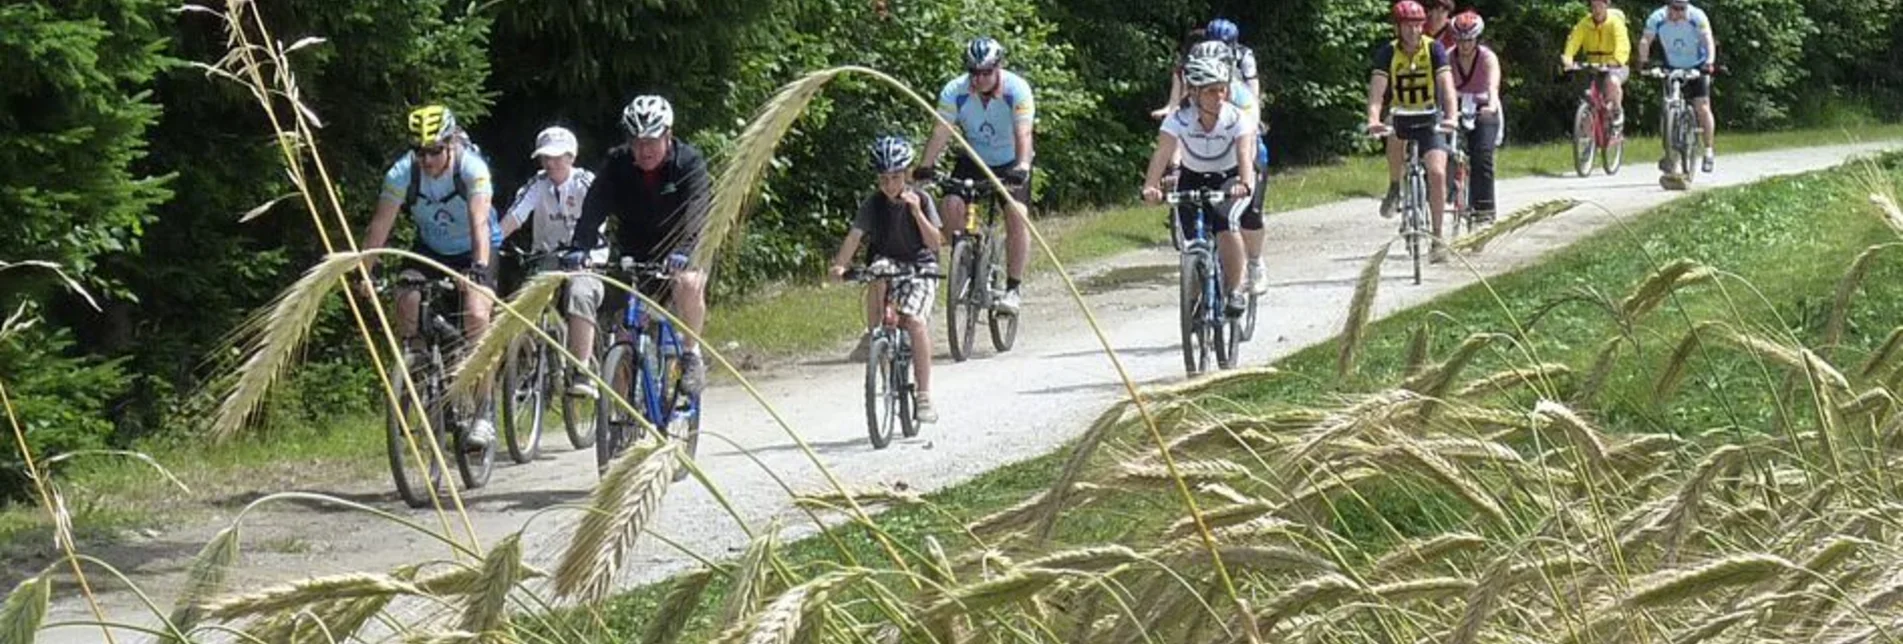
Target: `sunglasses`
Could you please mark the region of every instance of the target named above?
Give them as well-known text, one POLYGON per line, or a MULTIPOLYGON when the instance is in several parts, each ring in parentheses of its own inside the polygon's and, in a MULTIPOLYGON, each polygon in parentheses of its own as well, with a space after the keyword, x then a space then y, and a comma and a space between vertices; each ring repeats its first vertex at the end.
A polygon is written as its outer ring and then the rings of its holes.
POLYGON ((967 69, 970 75, 978 77, 985 77, 994 75, 998 72, 998 68, 990 68, 986 69, 967 69))
POLYGON ((446 146, 438 145, 433 146, 419 147, 414 149, 415 154, 424 158, 429 158, 445 154, 447 150, 446 146))

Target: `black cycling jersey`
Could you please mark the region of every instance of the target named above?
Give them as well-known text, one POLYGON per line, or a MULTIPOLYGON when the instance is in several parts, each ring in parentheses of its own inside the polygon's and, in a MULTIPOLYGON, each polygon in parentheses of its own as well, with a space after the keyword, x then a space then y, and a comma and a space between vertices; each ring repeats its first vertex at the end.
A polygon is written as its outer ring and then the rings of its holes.
POLYGON ((592 248, 596 246, 602 224, 612 214, 616 225, 614 245, 622 255, 643 262, 659 261, 671 253, 691 253, 705 224, 711 203, 711 182, 704 155, 688 142, 675 139, 666 160, 653 172, 643 171, 635 165, 632 147, 624 144, 609 151, 588 194, 571 245, 576 248, 592 248))

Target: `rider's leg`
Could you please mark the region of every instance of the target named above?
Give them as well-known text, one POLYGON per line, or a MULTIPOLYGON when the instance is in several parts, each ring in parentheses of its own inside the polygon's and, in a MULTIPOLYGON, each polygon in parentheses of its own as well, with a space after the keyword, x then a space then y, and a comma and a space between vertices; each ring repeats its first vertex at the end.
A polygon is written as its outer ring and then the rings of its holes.
POLYGON ((1028 218, 1028 205, 1021 202, 1014 207, 1007 207, 1006 232, 1006 272, 1009 288, 1015 290, 1017 285, 1021 280, 1027 263, 1030 250, 1030 240, 1028 218))
POLYGON ((1224 275, 1223 286, 1225 293, 1236 293, 1241 286, 1246 268, 1244 261, 1244 245, 1239 233, 1234 230, 1217 233, 1218 253, 1224 275))
POLYGON ((1609 105, 1608 109, 1613 125, 1623 125, 1623 84, 1625 80, 1625 75, 1617 72, 1607 74, 1605 86, 1606 90, 1606 99, 1609 105))
POLYGON ((1497 208, 1495 188, 1495 154, 1502 123, 1497 113, 1490 116, 1482 116, 1476 120, 1474 131, 1466 139, 1468 150, 1468 191, 1470 206, 1482 221, 1491 221, 1497 208))
POLYGON ((1386 146, 1389 182, 1387 191, 1381 203, 1380 215, 1385 218, 1393 217, 1400 199, 1400 183, 1405 162, 1405 145, 1397 134, 1391 133, 1386 140, 1386 146))
POLYGON ((942 231, 948 243, 954 234, 964 231, 967 225, 966 218, 967 211, 965 199, 960 195, 954 194, 947 194, 944 198, 940 213, 943 225, 942 231))
POLYGON ((1252 292, 1259 294, 1265 292, 1267 287, 1265 274, 1266 270, 1262 257, 1266 236, 1262 209, 1263 197, 1262 193, 1266 185, 1266 179, 1263 174, 1258 174, 1258 180, 1254 187, 1249 205, 1239 219, 1247 265, 1247 282, 1252 292))
MULTIPOLYGON (((1446 169, 1447 151, 1439 147, 1429 148, 1423 144, 1423 158, 1427 171, 1428 204, 1431 215, 1431 231, 1438 238, 1441 234, 1446 202, 1445 198, 1447 179, 1446 169)), ((1438 133, 1434 137, 1439 138, 1438 133)))
POLYGON ((913 369, 918 393, 928 395, 931 390, 931 375, 932 345, 927 322, 922 316, 900 315, 899 324, 909 334, 913 352, 913 369))
POLYGON ((866 327, 868 332, 879 327, 882 321, 884 304, 886 300, 886 286, 883 280, 875 280, 868 283, 865 293, 864 304, 866 319, 866 327))
POLYGON ((670 309, 693 332, 693 336, 682 334, 683 349, 685 353, 698 353, 698 340, 694 336, 698 336, 704 327, 706 312, 705 298, 706 276, 703 271, 688 269, 677 273, 671 278, 670 285, 671 290, 670 309))
POLYGON ((1701 132, 1701 140, 1703 144, 1706 157, 1713 156, 1715 145, 1715 120, 1709 98, 1696 98, 1691 101, 1699 123, 1701 132))
POLYGON ((396 312, 397 332, 399 337, 406 342, 418 336, 418 320, 420 313, 421 294, 419 290, 412 288, 399 289, 396 298, 396 312))
MULTIPOLYGON (((476 342, 487 328, 493 304, 487 295, 464 285, 461 290, 464 318, 465 348, 476 347, 476 342)), ((478 387, 475 401, 477 413, 476 420, 471 425, 467 440, 472 446, 483 446, 489 444, 494 435, 494 423, 490 420, 493 409, 492 384, 493 372, 484 375, 478 387)))
MULTIPOLYGON (((598 313, 604 294, 603 282, 591 275, 580 275, 570 279, 565 289, 563 306, 568 332, 568 351, 587 368, 592 368, 594 359, 593 353, 598 313)), ((593 382, 583 377, 570 378, 569 394, 592 398, 598 393, 593 382)), ((580 369, 570 366, 570 373, 579 375, 580 369)))
POLYGON ((909 335, 911 345, 915 385, 914 416, 919 422, 926 423, 936 422, 938 417, 931 400, 932 345, 928 321, 932 306, 936 301, 936 281, 927 279, 913 279, 894 286, 898 291, 898 299, 894 302, 899 324, 909 335))

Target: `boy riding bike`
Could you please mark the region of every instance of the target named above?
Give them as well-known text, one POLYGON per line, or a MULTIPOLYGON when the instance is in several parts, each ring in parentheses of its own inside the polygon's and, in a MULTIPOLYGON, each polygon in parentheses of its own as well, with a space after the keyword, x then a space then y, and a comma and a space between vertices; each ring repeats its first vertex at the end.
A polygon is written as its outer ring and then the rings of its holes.
MULTIPOLYGON (((906 184, 915 158, 913 146, 900 136, 883 136, 873 143, 870 163, 877 174, 878 191, 866 198, 828 272, 832 280, 841 281, 862 240, 868 241, 869 265, 884 262, 913 267, 922 273, 937 274, 937 255, 943 241, 938 214, 929 195, 906 184)), ((867 337, 879 326, 887 301, 893 302, 901 328, 906 329, 914 348, 913 367, 916 390, 913 415, 919 423, 935 423, 938 418, 930 400, 931 368, 931 338, 928 323, 930 312, 936 301, 936 280, 928 277, 910 277, 891 280, 889 294, 885 282, 870 282, 865 297, 867 337)))
MULTIPOLYGON (((495 274, 492 262, 502 234, 491 206, 494 187, 487 162, 476 152, 450 110, 440 105, 428 105, 410 112, 407 122, 411 148, 387 169, 380 196, 362 246, 366 249, 382 248, 387 242, 399 211, 406 212, 416 227, 418 243, 412 250, 463 274, 483 290, 495 288, 495 274)), ((461 289, 464 335, 472 342, 486 329, 492 308, 488 295, 465 286, 461 289)), ((396 303, 397 333, 407 343, 417 338, 422 296, 418 290, 405 288, 398 291, 396 303)), ((471 447, 486 447, 496 435, 489 408, 493 403, 485 384, 477 404, 480 412, 465 439, 471 447)), ((406 262, 399 281, 423 281, 424 266, 406 262)), ((373 256, 366 260, 366 272, 374 269, 378 260, 373 256)))
MULTIPOLYGON (((532 224, 530 252, 547 258, 531 269, 546 270, 559 266, 558 252, 571 244, 587 195, 596 177, 592 171, 574 166, 579 147, 575 135, 564 127, 550 127, 538 134, 532 156, 543 169, 518 191, 507 215, 502 221, 502 237, 507 238, 523 226, 532 224)), ((600 293, 603 287, 595 276, 585 275, 572 278, 561 308, 567 320, 569 352, 585 361, 592 355, 593 312, 575 294, 600 293)), ((597 393, 591 379, 572 376, 568 394, 593 399, 597 393)), ((606 263, 609 251, 603 244, 589 252, 589 259, 596 263, 606 263)))
POLYGON ((1234 294, 1227 299, 1227 316, 1240 316, 1249 298, 1243 283, 1244 251, 1239 219, 1251 202, 1247 199, 1255 185, 1255 123, 1230 101, 1230 71, 1226 60, 1219 57, 1195 57, 1185 66, 1185 81, 1192 89, 1193 106, 1183 108, 1164 120, 1141 192, 1146 202, 1159 203, 1164 197, 1160 184, 1164 172, 1179 148, 1182 152, 1182 171, 1176 190, 1222 189, 1232 198, 1217 212, 1205 212, 1200 203, 1188 202, 1179 205, 1176 215, 1181 231, 1195 230, 1195 217, 1204 217, 1204 228, 1216 236, 1224 283, 1224 292, 1234 294))

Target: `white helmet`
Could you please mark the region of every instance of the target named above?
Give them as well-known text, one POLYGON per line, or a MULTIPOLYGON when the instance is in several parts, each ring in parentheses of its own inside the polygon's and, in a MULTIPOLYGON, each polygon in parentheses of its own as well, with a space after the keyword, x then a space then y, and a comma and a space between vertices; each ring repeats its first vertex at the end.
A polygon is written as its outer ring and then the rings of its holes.
POLYGON ((1227 59, 1233 56, 1233 50, 1230 45, 1218 40, 1205 40, 1195 45, 1189 50, 1188 58, 1214 57, 1227 59))
POLYGON ((871 150, 872 165, 876 171, 883 174, 900 171, 910 167, 915 157, 914 149, 906 139, 898 136, 882 136, 873 143, 871 150))
POLYGON ((1191 87, 1199 87, 1228 82, 1231 78, 1231 71, 1226 60, 1219 57, 1202 56, 1190 58, 1185 65, 1184 72, 1184 83, 1191 87))
POLYGON ((623 129, 630 138, 660 138, 672 127, 674 118, 673 109, 667 100, 659 96, 651 95, 645 95, 634 98, 621 113, 621 124, 623 129))

